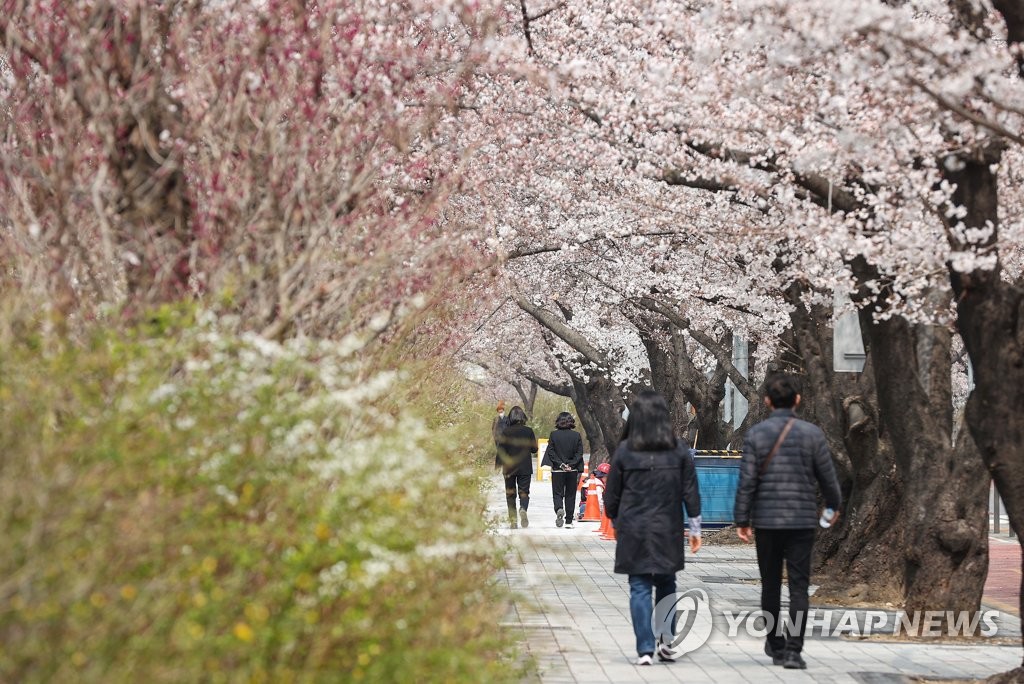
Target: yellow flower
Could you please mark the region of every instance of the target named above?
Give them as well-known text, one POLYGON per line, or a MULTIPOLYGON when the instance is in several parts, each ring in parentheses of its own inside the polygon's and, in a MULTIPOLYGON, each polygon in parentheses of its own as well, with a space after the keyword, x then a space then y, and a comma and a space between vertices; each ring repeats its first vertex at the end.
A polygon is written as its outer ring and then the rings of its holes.
POLYGON ((93 592, 90 597, 90 602, 93 606, 97 608, 101 608, 105 606, 107 602, 107 599, 105 595, 99 592, 93 592))
POLYGON ((204 572, 211 574, 215 572, 218 566, 218 562, 217 559, 211 556, 206 556, 201 563, 201 567, 204 572))
POLYGON ((243 622, 239 622, 235 624, 233 631, 234 635, 240 640, 246 642, 251 642, 254 638, 254 633, 251 627, 247 624, 243 622))
POLYGON ((187 627, 187 632, 191 638, 197 641, 203 637, 205 633, 205 629, 199 624, 194 622, 190 622, 187 627))
POLYGON ((364 667, 368 665, 371 661, 371 656, 366 653, 360 653, 358 657, 358 661, 359 665, 364 667))
POLYGON ((71 655, 71 660, 73 664, 77 667, 82 667, 89 661, 86 655, 80 651, 77 651, 71 655))
POLYGON ((208 600, 205 594, 201 592, 196 592, 192 598, 193 604, 197 607, 201 608, 207 605, 208 600))
POLYGON ((330 536, 330 528, 326 524, 322 522, 318 522, 315 529, 315 534, 318 540, 322 541, 326 541, 330 536))
POLYGON ((133 600, 137 595, 137 589, 132 585, 123 585, 120 590, 120 594, 123 599, 127 601, 133 600))

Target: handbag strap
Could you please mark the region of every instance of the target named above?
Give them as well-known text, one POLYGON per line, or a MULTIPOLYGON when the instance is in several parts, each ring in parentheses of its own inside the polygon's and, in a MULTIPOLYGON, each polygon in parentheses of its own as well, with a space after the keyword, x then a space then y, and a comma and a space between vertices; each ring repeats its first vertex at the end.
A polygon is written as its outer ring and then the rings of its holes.
POLYGON ((787 436, 796 418, 791 416, 785 425, 773 447, 767 456, 760 469, 760 476, 763 477, 769 465, 787 436))

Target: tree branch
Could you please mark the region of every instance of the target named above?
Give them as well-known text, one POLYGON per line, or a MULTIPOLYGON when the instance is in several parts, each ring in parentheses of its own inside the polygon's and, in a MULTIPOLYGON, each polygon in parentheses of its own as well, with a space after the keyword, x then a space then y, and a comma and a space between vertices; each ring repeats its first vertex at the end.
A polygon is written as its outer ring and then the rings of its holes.
MULTIPOLYGON (((692 233, 688 231, 672 230, 664 230, 648 232, 613 234, 602 234, 589 239, 572 242, 573 246, 589 245, 591 243, 619 238, 652 237, 650 238, 683 236, 691 237, 692 233)), ((566 246, 566 242, 556 244, 546 244, 516 248, 509 251, 505 257, 506 261, 549 253, 562 251, 566 246)))
POLYGON ((531 17, 529 16, 525 0, 520 0, 520 5, 522 17, 522 24, 528 48, 528 53, 532 56, 536 55, 532 41, 530 30, 530 25, 531 17))
POLYGON ((517 291, 514 296, 516 302, 522 310, 530 315, 541 324, 585 357, 590 362, 601 367, 607 368, 609 364, 608 360, 602 352, 588 342, 584 336, 574 329, 564 323, 553 313, 541 307, 535 305, 517 291))
POLYGON ((831 212, 839 211, 850 212, 863 208, 862 203, 840 185, 819 174, 814 173, 800 172, 788 166, 781 166, 776 155, 728 148, 718 144, 689 140, 687 146, 706 157, 720 161, 732 163, 769 173, 787 173, 791 175, 795 184, 809 192, 808 199, 831 212))
POLYGON ((565 6, 566 3, 563 1, 549 8, 529 17, 529 19, 531 22, 539 20, 565 6))
POLYGON ((524 378, 550 393, 565 397, 571 397, 572 391, 572 385, 569 383, 561 384, 557 384, 539 377, 529 372, 520 369, 516 371, 524 378))
POLYGON ((741 374, 732 362, 731 352, 704 332, 695 329, 690 325, 690 321, 662 303, 652 298, 641 298, 639 304, 644 308, 663 316, 679 329, 684 330, 699 344, 709 352, 720 366, 725 370, 729 378, 740 392, 750 401, 756 399, 754 389, 748 379, 741 374))

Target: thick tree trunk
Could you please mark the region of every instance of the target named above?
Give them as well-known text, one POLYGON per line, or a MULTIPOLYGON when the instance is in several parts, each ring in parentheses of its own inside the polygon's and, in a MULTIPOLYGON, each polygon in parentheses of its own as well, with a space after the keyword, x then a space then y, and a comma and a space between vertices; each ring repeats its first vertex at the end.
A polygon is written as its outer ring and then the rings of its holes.
POLYGON ((816 580, 821 586, 816 595, 819 600, 847 600, 851 592, 863 600, 869 598, 862 595, 869 586, 875 595, 870 598, 900 601, 903 592, 885 561, 896 552, 888 533, 899 506, 901 488, 894 469, 891 445, 880 439, 880 429, 870 367, 863 373, 836 373, 833 369, 831 311, 821 306, 810 311, 802 304, 800 286, 794 285, 787 292, 787 298, 794 307, 791 317, 792 328, 783 340, 796 354, 784 354, 776 364, 779 370, 799 373, 803 377, 800 415, 823 429, 831 450, 844 495, 843 515, 838 525, 820 533, 816 545, 816 580), (849 420, 847 407, 853 407, 857 420, 849 420))
POLYGON ((609 460, 611 452, 608 451, 603 429, 600 420, 594 410, 588 387, 584 381, 570 374, 572 385, 572 399, 589 445, 590 456, 589 461, 589 467, 592 473, 596 465, 609 460))
POLYGON ((647 354, 651 372, 651 387, 666 397, 673 423, 673 428, 676 435, 683 435, 686 431, 689 419, 686 401, 678 382, 677 363, 677 350, 674 337, 678 334, 671 324, 666 321, 645 323, 634 321, 647 354))
MULTIPOLYGON (((1021 540, 1024 529, 1024 417, 1019 407, 1024 406, 1024 288, 1019 280, 1015 283, 1004 282, 998 261, 992 269, 961 273, 951 269, 951 280, 957 301, 957 325, 972 363, 975 385, 967 402, 966 413, 967 424, 1004 504, 1012 528, 1021 540)), ((959 171, 949 171, 959 165, 945 164, 946 177, 957 186, 952 202, 968 210, 962 221, 967 228, 993 227, 985 244, 963 245, 950 233, 954 250, 976 250, 980 253, 994 254, 998 238, 998 207, 997 178, 993 170, 1002 155, 998 148, 979 149, 973 158, 961 157, 962 167, 959 171)), ((1020 610, 1024 615, 1024 575, 1022 577, 1020 610)))
POLYGON ((891 554, 895 578, 901 583, 907 611, 978 611, 988 566, 987 527, 987 477, 972 440, 964 434, 955 446, 952 441, 951 334, 944 326, 910 325, 904 319, 896 318, 874 324, 869 328, 870 349, 874 362, 880 415, 888 417, 884 425, 893 446, 894 463, 902 486, 900 507, 888 532, 899 552, 891 554))
MULTIPOLYGON (((824 429, 841 477, 846 500, 842 522, 820 536, 817 552, 819 599, 903 602, 907 610, 976 610, 979 606, 987 561, 985 496, 979 489, 987 485, 969 439, 954 446, 951 441, 950 335, 942 327, 914 326, 899 318, 875 324, 868 313, 861 320, 868 360, 864 373, 836 373, 833 369, 830 311, 797 306, 792 316, 794 345, 800 357, 804 379, 802 415, 824 429)), ((789 294, 797 302, 800 291, 794 289, 789 294)))
POLYGON ((604 449, 606 453, 602 456, 596 448, 591 453, 590 466, 592 470, 600 463, 610 459, 619 443, 622 435, 624 425, 622 414, 625 404, 622 399, 620 389, 607 377, 600 375, 592 375, 586 386, 591 408, 599 423, 602 431, 604 449))
POLYGON ((725 377, 711 378, 705 390, 698 393, 687 393, 696 411, 695 426, 697 431, 696 438, 696 444, 698 449, 716 450, 725 449, 728 441, 728 431, 722 420, 722 401, 725 397, 725 377))

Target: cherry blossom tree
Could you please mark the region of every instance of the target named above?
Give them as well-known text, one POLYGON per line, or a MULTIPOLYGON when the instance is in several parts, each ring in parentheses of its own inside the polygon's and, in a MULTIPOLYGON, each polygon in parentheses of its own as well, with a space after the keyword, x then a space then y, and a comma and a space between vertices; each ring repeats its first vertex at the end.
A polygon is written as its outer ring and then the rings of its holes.
MULTIPOLYGON (((972 212, 966 201, 987 194, 962 190, 970 184, 954 174, 970 169, 996 174, 994 151, 1016 142, 1020 109, 1014 55, 998 39, 1017 30, 1010 2, 989 13, 966 2, 846 3, 840 8, 815 3, 750 1, 717 3, 561 4, 551 13, 522 13, 524 51, 554 74, 545 95, 554 105, 532 109, 530 122, 548 132, 547 144, 531 148, 530 168, 553 157, 568 168, 603 159, 605 169, 624 169, 671 186, 715 193, 720 214, 706 217, 710 226, 744 224, 728 254, 790 315, 789 346, 806 378, 811 417, 826 426, 840 465, 849 464, 853 488, 848 517, 825 556, 851 576, 881 577, 911 607, 977 608, 985 568, 984 505, 987 477, 971 441, 953 433, 950 373, 953 311, 964 321, 962 307, 953 308, 948 268, 961 298, 960 273, 994 272, 993 242, 997 217, 1012 228, 998 232, 1001 253, 1019 253, 1018 200, 972 212), (867 372, 854 380, 832 372, 829 325, 834 292, 854 294, 869 356, 867 372)), ((997 411, 999 417, 971 434, 1009 435, 998 453, 1014 453, 1014 419, 997 411)), ((520 221, 526 242, 543 243, 556 228, 520 221)), ((605 190, 604 202, 636 203, 636 198, 605 190)), ((979 331, 1011 316, 982 317, 979 331)), ((570 242, 584 243, 591 237, 578 231, 570 242)), ((987 406, 1003 395, 993 385, 987 406)), ((568 198, 550 204, 564 212, 568 198)), ((981 363, 980 340, 971 358, 981 363)), ((1017 271, 991 282, 1006 283, 1017 271)), ((650 222, 658 211, 641 213, 650 222)))

